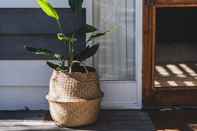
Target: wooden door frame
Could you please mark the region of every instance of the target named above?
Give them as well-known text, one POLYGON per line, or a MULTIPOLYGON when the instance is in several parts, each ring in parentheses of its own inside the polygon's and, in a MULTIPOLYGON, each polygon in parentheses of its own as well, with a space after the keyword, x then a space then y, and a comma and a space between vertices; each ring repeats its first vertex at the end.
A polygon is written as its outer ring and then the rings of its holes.
POLYGON ((152 32, 153 32, 152 26, 153 20, 153 9, 148 5, 147 0, 144 0, 143 5, 143 80, 142 84, 143 88, 143 105, 146 106, 150 106, 153 100, 154 92, 152 87, 153 85, 153 66, 154 62, 153 57, 154 54, 152 54, 153 52, 153 44, 152 44, 154 39, 153 38, 152 32))
POLYGON ((182 101, 179 103, 178 101, 178 105, 188 105, 190 106, 197 105, 197 102, 192 102, 193 98, 197 98, 197 90, 190 90, 184 91, 178 90, 173 92, 167 91, 163 92, 161 91, 159 92, 153 89, 153 84, 155 60, 155 36, 154 32, 156 31, 156 25, 155 27, 156 21, 156 17, 154 17, 156 12, 156 8, 161 7, 197 7, 197 2, 191 2, 191 0, 188 2, 187 0, 183 0, 171 1, 173 3, 171 3, 167 0, 168 2, 165 4, 166 3, 162 2, 166 0, 158 0, 150 4, 148 4, 148 0, 144 0, 143 3, 143 68, 143 78, 142 82, 143 86, 143 103, 144 107, 160 106, 160 104, 167 105, 167 106, 171 104, 172 103, 176 103, 177 100, 182 101), (156 99, 161 99, 160 103, 156 103, 156 99), (166 100, 162 98, 166 97, 164 96, 168 96, 166 100), (162 1, 161 3, 157 2, 158 1, 162 1))

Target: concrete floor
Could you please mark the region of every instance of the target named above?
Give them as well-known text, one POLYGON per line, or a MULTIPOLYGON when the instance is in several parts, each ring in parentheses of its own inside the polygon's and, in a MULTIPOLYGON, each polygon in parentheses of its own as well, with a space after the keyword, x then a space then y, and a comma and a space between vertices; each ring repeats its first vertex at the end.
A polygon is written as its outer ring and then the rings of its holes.
POLYGON ((154 131, 154 127, 147 113, 140 111, 119 111, 110 110, 106 111, 101 111, 97 123, 96 123, 92 125, 79 128, 73 128, 75 129, 67 128, 60 128, 55 125, 53 121, 50 120, 49 116, 47 111, 11 111, 13 112, 7 111, 1 111, 0 114, 0 131, 154 131))

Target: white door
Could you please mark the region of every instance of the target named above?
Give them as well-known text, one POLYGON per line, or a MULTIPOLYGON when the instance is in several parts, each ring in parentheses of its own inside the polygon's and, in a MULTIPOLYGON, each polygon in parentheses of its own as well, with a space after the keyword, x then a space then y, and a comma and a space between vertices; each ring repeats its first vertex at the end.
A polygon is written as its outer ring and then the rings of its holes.
MULTIPOLYGON (((98 40, 101 44, 99 52, 91 61, 98 70, 101 81, 101 85, 105 95, 103 100, 102 107, 106 109, 140 109, 142 106, 141 74, 142 54, 142 0, 96 0, 93 2, 89 0, 85 0, 85 5, 87 8, 87 23, 96 25, 98 27, 104 30, 110 29, 112 32, 103 38, 98 40)), ((19 60, 0 60, 0 110, 12 110, 29 108, 30 109, 48 109, 48 105, 45 99, 48 89, 49 78, 51 74, 51 70, 46 66, 45 61, 39 60, 25 60, 27 61, 19 60)), ((36 0, 1 0, 0 8, 37 8, 36 0)), ((49 0, 57 7, 67 7, 66 0, 49 0)))

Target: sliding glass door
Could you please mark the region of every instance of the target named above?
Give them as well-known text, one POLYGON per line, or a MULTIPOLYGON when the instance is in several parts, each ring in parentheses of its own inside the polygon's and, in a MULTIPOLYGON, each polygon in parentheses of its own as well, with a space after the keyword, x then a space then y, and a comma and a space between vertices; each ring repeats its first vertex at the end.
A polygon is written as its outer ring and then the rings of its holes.
POLYGON ((111 32, 101 39, 98 40, 98 43, 100 43, 100 47, 99 52, 95 57, 93 62, 99 73, 100 77, 101 80, 124 81, 134 81, 135 79, 135 23, 135 1, 127 0, 98 0, 94 1, 94 8, 93 6, 94 11, 93 24, 97 26, 99 29, 104 30, 108 30, 111 32))
MULTIPOLYGON (((100 45, 99 51, 93 59, 92 62, 96 68, 98 72, 102 85, 103 89, 105 93, 104 103, 109 100, 113 100, 115 107, 115 109, 117 104, 119 109, 120 105, 122 108, 138 108, 141 106, 140 89, 141 87, 139 83, 140 75, 140 71, 141 64, 140 59, 141 43, 139 35, 140 31, 140 11, 142 8, 140 4, 142 2, 135 0, 94 0, 93 3, 93 24, 102 31, 110 30, 110 32, 105 36, 97 40, 100 45), (139 14, 138 16, 135 15, 139 14)), ((107 103, 103 105, 108 105, 107 103)))

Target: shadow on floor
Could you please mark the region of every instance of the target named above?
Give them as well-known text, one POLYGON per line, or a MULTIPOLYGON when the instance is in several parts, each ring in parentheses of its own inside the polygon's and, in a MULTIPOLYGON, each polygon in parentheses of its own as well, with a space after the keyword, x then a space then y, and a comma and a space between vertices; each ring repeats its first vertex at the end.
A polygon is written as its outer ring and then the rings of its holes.
POLYGON ((105 111, 101 111, 98 120, 95 124, 78 128, 61 128, 57 127, 53 121, 51 121, 49 113, 46 111, 26 111, 4 112, 0 112, 0 131, 154 131, 154 127, 147 113, 142 111, 126 111, 128 110, 120 111, 109 110, 105 111))
POLYGON ((157 131, 197 131, 197 109, 189 109, 185 110, 178 110, 156 111, 148 111, 150 116, 157 131))

